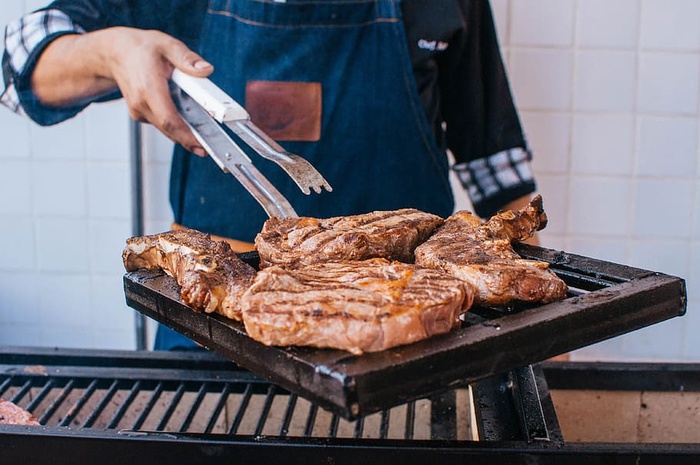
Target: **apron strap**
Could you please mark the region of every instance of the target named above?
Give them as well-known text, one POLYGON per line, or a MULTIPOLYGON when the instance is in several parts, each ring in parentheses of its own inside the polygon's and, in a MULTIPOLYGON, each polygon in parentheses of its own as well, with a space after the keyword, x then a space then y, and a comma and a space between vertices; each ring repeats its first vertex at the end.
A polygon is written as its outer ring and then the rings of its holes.
MULTIPOLYGON (((252 243, 218 236, 210 234, 212 240, 219 241, 223 241, 228 243, 231 248, 234 252, 239 253, 250 252, 255 250, 255 245, 252 243)), ((189 229, 177 223, 172 223, 172 230, 178 230, 189 229)))

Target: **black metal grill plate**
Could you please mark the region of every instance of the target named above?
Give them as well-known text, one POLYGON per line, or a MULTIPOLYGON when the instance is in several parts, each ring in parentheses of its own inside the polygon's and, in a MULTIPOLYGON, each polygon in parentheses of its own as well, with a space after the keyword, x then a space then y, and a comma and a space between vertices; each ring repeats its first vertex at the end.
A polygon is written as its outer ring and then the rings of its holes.
MULTIPOLYGON (((517 250, 523 257, 548 262, 556 273, 566 281, 572 291, 568 299, 542 306, 507 312, 488 309, 475 309, 467 314, 462 327, 447 334, 409 345, 356 357, 344 351, 295 347, 286 348, 268 347, 249 338, 241 324, 217 315, 195 313, 180 300, 178 287, 173 279, 159 271, 136 271, 124 275, 125 297, 129 306, 188 337, 258 375, 347 419, 353 419, 452 388, 464 386, 491 376, 533 363, 684 314, 686 309, 685 280, 676 277, 534 246, 518 245, 517 250)), ((256 256, 248 254, 244 259, 254 261, 256 256)))

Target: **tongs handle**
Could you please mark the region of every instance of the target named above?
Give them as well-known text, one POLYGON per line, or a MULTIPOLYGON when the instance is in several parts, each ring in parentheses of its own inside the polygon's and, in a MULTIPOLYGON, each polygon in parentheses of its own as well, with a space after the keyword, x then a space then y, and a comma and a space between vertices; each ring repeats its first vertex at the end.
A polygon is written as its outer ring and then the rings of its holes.
POLYGON ((183 90, 208 113, 220 123, 227 121, 245 121, 250 119, 249 113, 237 102, 209 79, 196 77, 187 74, 175 68, 172 73, 171 80, 183 90))
POLYGON ((173 83, 171 90, 175 103, 181 115, 192 131, 194 135, 214 161, 226 172, 231 173, 259 203, 265 210, 270 217, 284 218, 297 216, 296 212, 286 199, 256 168, 242 149, 238 147, 216 120, 210 115, 181 88, 173 83))

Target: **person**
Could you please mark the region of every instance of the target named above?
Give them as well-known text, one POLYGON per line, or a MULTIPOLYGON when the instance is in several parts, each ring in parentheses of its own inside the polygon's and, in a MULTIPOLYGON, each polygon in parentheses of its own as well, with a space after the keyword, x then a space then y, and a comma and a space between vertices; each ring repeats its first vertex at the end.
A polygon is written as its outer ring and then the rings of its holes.
MULTIPOLYGON (((266 219, 265 212, 242 187, 213 163, 180 117, 169 93, 169 76, 175 68, 193 76, 209 78, 249 110, 252 120, 288 150, 309 160, 330 183, 334 191, 305 196, 285 173, 271 163, 255 163, 262 173, 278 188, 301 216, 327 217, 411 207, 449 217, 455 206, 449 175, 451 167, 470 197, 475 213, 486 218, 503 208, 520 208, 536 190, 529 151, 512 97, 488 0, 303 0, 236 0, 59 0, 6 26, 1 103, 43 125, 57 124, 77 114, 92 103, 124 97, 132 119, 150 123, 176 143, 171 167, 170 198, 175 224, 233 239, 235 248, 246 250, 266 219), (455 161, 450 168, 450 151, 455 161)), ((191 341, 161 326, 157 333, 155 349, 193 346, 191 341)))

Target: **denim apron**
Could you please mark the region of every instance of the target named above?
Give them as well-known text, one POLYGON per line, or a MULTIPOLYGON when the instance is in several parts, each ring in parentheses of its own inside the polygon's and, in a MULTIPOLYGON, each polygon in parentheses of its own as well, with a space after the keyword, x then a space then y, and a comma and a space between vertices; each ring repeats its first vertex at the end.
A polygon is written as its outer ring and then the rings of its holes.
MULTIPOLYGON (((418 97, 400 11, 400 0, 211 0, 203 26, 199 53, 216 67, 211 79, 246 107, 246 85, 251 82, 287 82, 320 83, 321 93, 320 139, 313 141, 279 141, 284 148, 309 160, 331 184, 333 191, 306 196, 280 168, 256 155, 250 155, 257 167, 290 202, 300 216, 328 217, 413 207, 445 217, 453 212, 454 202, 448 178, 449 168, 445 151, 438 146, 418 97)), ((171 198, 177 223, 217 235, 252 242, 267 218, 263 209, 229 174, 225 174, 210 160, 176 152, 171 179, 171 198)), ((168 349, 187 339, 169 330, 168 338, 160 328, 155 348, 168 349)))

